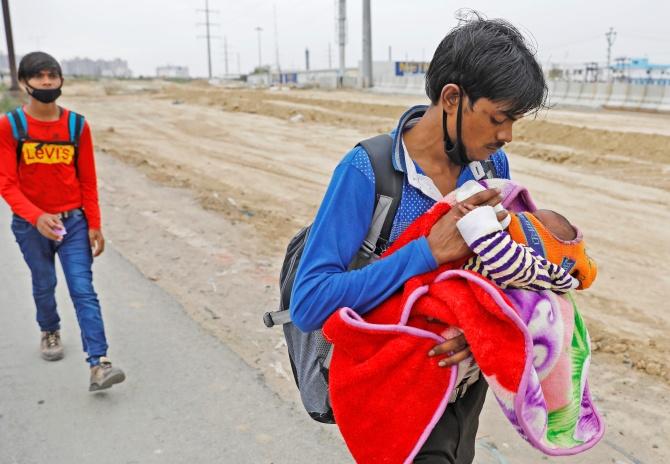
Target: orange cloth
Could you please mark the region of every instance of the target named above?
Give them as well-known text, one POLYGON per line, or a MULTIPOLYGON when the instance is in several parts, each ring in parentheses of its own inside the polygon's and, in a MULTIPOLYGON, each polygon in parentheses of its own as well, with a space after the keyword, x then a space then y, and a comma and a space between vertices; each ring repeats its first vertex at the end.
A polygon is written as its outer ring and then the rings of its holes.
POLYGON ((532 213, 523 212, 511 214, 511 222, 508 229, 511 237, 516 242, 530 247, 549 261, 565 269, 580 282, 578 289, 587 289, 597 276, 597 264, 587 255, 582 233, 577 229, 577 237, 571 241, 564 241, 558 238, 547 229, 532 213))

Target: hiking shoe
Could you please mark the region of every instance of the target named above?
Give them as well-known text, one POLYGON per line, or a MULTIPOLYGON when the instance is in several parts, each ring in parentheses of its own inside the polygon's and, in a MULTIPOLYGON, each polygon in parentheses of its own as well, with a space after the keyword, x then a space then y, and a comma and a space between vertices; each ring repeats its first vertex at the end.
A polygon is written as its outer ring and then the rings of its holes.
POLYGON ((50 361, 56 361, 62 359, 64 356, 64 350, 62 345, 59 331, 52 331, 48 332, 42 332, 40 346, 41 357, 45 360, 50 361))
POLYGON ((125 379, 125 374, 120 368, 113 367, 110 359, 106 357, 100 357, 98 365, 91 367, 90 386, 88 391, 96 391, 109 388, 113 385, 123 382, 125 379))

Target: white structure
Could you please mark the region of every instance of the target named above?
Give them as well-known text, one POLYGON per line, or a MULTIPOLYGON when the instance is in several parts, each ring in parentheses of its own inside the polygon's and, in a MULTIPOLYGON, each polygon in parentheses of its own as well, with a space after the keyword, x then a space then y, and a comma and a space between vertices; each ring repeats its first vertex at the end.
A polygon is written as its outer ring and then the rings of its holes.
POLYGON ((190 78, 189 71, 187 66, 181 66, 165 65, 167 66, 156 67, 156 76, 160 78, 173 78, 186 79, 190 78))
MULTIPOLYGON (((247 84, 254 87, 266 87, 279 84, 300 87, 314 87, 328 89, 333 89, 338 87, 338 82, 340 75, 340 69, 326 69, 324 70, 318 70, 282 71, 281 74, 276 72, 251 74, 247 75, 247 84)), ((342 79, 342 86, 352 88, 358 86, 358 68, 347 68, 342 79)))
POLYGON ((63 60, 61 64, 64 75, 75 76, 98 77, 128 78, 132 77, 132 73, 126 61, 121 59, 107 60, 94 60, 87 58, 78 58, 63 60))

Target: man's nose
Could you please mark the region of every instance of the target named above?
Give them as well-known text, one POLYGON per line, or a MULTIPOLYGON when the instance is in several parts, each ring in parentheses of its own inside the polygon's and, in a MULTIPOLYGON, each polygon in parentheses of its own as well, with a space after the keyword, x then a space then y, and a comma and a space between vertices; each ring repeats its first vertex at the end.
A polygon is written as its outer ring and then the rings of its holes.
POLYGON ((512 125, 510 124, 509 126, 504 128, 499 131, 498 130, 497 137, 498 141, 506 143, 506 144, 512 142, 513 138, 513 134, 512 125))

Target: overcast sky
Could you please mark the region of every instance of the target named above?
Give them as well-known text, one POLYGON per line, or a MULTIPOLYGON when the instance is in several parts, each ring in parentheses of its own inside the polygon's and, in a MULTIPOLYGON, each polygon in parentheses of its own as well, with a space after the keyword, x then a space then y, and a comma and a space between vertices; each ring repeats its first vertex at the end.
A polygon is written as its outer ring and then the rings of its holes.
MULTIPOLYGON (((550 62, 567 62, 606 61, 606 33, 610 26, 618 32, 612 56, 648 57, 654 63, 670 64, 670 0, 554 0, 478 0, 474 1, 418 0, 372 0, 373 60, 386 60, 391 45, 393 60, 429 60, 438 42, 456 22, 455 11, 462 7, 474 8, 491 18, 503 17, 533 35, 543 66, 550 62)), ((49 52, 59 59, 78 57, 126 59, 134 75, 154 75, 156 66, 168 64, 188 66, 193 77, 207 74, 206 44, 198 36, 204 34, 204 28, 196 25, 204 21, 204 14, 196 10, 204 8, 205 0, 9 0, 16 52, 22 54, 38 49, 49 52)), ((258 37, 255 27, 262 26, 261 41, 262 62, 275 65, 274 5, 276 9, 279 60, 283 69, 304 69, 304 50, 310 48, 312 69, 328 67, 328 48, 331 43, 333 67, 338 63, 335 35, 336 0, 209 0, 210 8, 218 11, 210 20, 218 24, 211 33, 221 38, 212 40, 212 58, 214 75, 224 73, 224 35, 228 43, 230 73, 240 70, 245 74, 258 64, 258 37)), ((346 55, 347 66, 356 66, 361 55, 361 34, 362 0, 347 0, 348 40, 346 55)))

